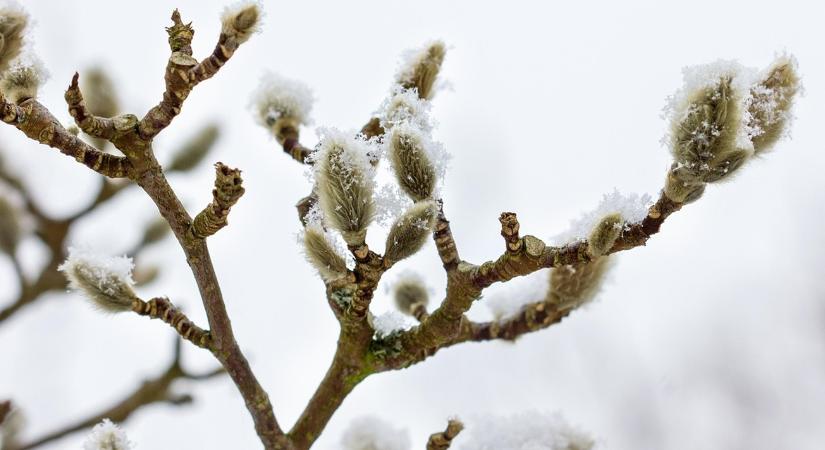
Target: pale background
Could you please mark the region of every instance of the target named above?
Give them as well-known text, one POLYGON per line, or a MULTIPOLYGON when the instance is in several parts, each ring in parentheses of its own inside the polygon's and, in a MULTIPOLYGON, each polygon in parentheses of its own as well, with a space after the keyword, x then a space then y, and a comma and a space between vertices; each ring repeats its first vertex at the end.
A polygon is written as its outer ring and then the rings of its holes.
MULTIPOLYGON (((323 298, 323 287, 299 253, 294 203, 310 190, 302 171, 253 120, 247 108, 250 93, 265 68, 306 81, 316 92, 315 124, 352 128, 362 126, 389 89, 400 51, 438 37, 452 46, 442 73, 455 89, 439 93, 434 103, 435 133, 453 156, 443 196, 463 258, 477 263, 496 256, 503 249, 497 218, 505 210, 518 212, 524 233, 550 237, 611 190, 657 194, 670 159, 660 142, 666 126, 660 114, 666 98, 681 85, 681 67, 730 57, 760 68, 785 49, 798 57, 806 89, 797 106, 792 140, 748 167, 732 182, 710 188, 703 199, 670 219, 646 247, 623 253, 600 300, 558 325, 513 344, 490 343, 445 350, 418 367, 366 379, 335 415, 316 447, 333 449, 351 418, 370 413, 406 429, 417 448, 452 415, 557 409, 612 449, 816 449, 825 441, 825 312, 822 271, 825 148, 821 139, 825 100, 824 8, 812 1, 552 2, 425 1, 267 2, 263 32, 253 37, 215 78, 198 87, 155 148, 162 161, 205 121, 217 121, 224 131, 211 158, 242 168, 247 192, 232 212, 231 225, 209 241, 238 339, 273 401, 280 424, 289 429, 326 370, 334 348, 338 328, 323 298)), ((161 323, 134 316, 101 317, 76 295, 51 295, 0 328, 0 398, 12 397, 26 411, 31 436, 102 408, 160 369, 170 356, 171 331, 161 323)), ((62 94, 75 70, 102 63, 114 77, 127 111, 140 114, 159 100, 168 49, 164 30, 173 6, 196 25, 195 56, 205 56, 214 46, 224 1, 120 2, 102 1, 27 1, 25 6, 36 20, 35 49, 52 74, 40 98, 68 123, 62 94)), ((249 417, 232 383, 227 378, 179 388, 197 396, 192 407, 152 406, 141 411, 124 426, 140 449, 185 448, 189 449, 260 448, 249 417)), ((57 151, 28 142, 6 125, 0 131, 3 153, 22 173, 49 211, 65 215, 84 205, 98 183, 97 176, 57 151)), ((155 212, 148 199, 135 189, 75 230, 72 240, 111 255, 126 250, 155 212)), ((182 253, 171 238, 145 254, 139 263, 161 265, 163 277, 140 293, 169 296, 201 324, 207 323, 182 253)), ((173 176, 171 181, 192 212, 209 202, 213 173, 207 162, 190 175, 173 176)), ((416 266, 439 293, 445 282, 432 244, 403 267, 416 266)), ((8 260, 0 256, 0 303, 15 297, 8 260)), ((211 356, 190 346, 185 357, 192 367, 212 368, 211 356)), ((30 268, 37 267, 39 250, 31 242, 21 250, 30 268)), ((80 449, 81 433, 46 448, 80 449)), ((373 310, 385 311, 389 300, 382 285, 373 310)), ((315 137, 307 129, 304 142, 313 146, 315 137)))

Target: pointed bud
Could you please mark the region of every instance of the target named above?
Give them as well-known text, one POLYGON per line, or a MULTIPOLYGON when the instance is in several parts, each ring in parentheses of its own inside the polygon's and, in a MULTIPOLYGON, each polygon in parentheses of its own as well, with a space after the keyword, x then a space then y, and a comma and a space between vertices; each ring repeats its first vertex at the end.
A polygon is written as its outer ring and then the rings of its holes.
POLYGON ((101 67, 93 67, 85 72, 81 78, 81 89, 87 109, 94 115, 107 118, 114 117, 120 113, 120 107, 113 81, 101 67))
POLYGON ((680 180, 673 169, 668 173, 664 189, 664 194, 672 201, 685 204, 691 203, 699 199, 704 193, 706 184, 701 182, 689 182, 680 180))
POLYGON ((755 153, 758 154, 771 148, 786 132, 787 125, 791 117, 791 109, 796 95, 800 88, 796 61, 792 56, 782 55, 762 75, 760 80, 750 89, 750 95, 746 102, 747 110, 750 116, 748 126, 755 153))
POLYGON ((408 51, 406 55, 406 59, 399 72, 397 78, 398 84, 408 89, 415 88, 422 99, 431 99, 434 93, 433 87, 435 83, 446 53, 446 49, 445 44, 441 41, 434 41, 421 48, 408 51))
POLYGON ((374 185, 374 171, 367 154, 372 150, 367 142, 339 131, 327 129, 318 149, 312 156, 314 163, 319 205, 328 224, 333 228, 341 232, 348 245, 363 244, 367 229, 375 216, 375 206, 373 197, 374 185))
POLYGON ((396 221, 392 226, 387 237, 384 258, 389 264, 393 264, 415 254, 423 247, 431 233, 435 224, 437 216, 437 207, 434 201, 429 200, 416 203, 400 217, 396 221))
POLYGON ((203 128, 198 134, 193 137, 176 153, 167 170, 169 172, 183 172, 191 170, 201 162, 213 147, 219 136, 219 128, 214 124, 210 124, 203 128))
POLYGON ((41 63, 35 59, 26 63, 18 62, 3 73, 0 82, 0 90, 9 102, 18 104, 24 101, 32 98, 36 98, 39 87, 45 80, 47 76, 46 72, 41 63))
POLYGON ((5 197, 0 197, 0 251, 13 255, 20 239, 21 229, 18 210, 5 197))
POLYGON ((416 275, 410 274, 397 281, 394 287, 394 299, 396 307, 402 313, 412 316, 418 316, 418 312, 423 310, 425 313, 429 300, 429 294, 426 287, 420 277, 416 275))
POLYGON ((0 9, 0 73, 5 72, 20 53, 23 46, 23 39, 28 22, 28 17, 26 13, 19 9, 12 6, 5 6, 0 9))
POLYGON ((94 426, 84 442, 83 450, 129 450, 133 449, 133 444, 128 438, 125 432, 117 425, 108 419, 103 419, 100 423, 94 426))
POLYGON ((222 33, 228 37, 235 40, 239 44, 246 42, 252 35, 259 30, 259 25, 261 14, 260 5, 256 2, 244 1, 232 7, 226 8, 222 16, 222 33))
POLYGON ((133 289, 132 270, 134 266, 131 258, 125 256, 119 257, 107 257, 93 254, 85 251, 70 247, 68 259, 57 269, 63 272, 69 282, 69 288, 84 295, 99 309, 104 312, 115 313, 131 310, 133 302, 137 297, 133 289))
POLYGON ((395 173, 398 184, 413 201, 421 201, 432 197, 436 183, 436 173, 435 168, 429 157, 425 147, 427 140, 420 132, 412 127, 400 126, 392 130, 389 139, 389 158, 395 173))
POLYGON ((568 265, 552 269, 550 273, 550 287, 548 293, 547 301, 553 304, 561 311, 572 310, 592 300, 599 291, 606 273, 611 265, 612 258, 608 256, 593 259, 590 263, 573 266, 568 265))
POLYGON ((624 221, 621 214, 615 213, 604 216, 594 227, 588 239, 588 252, 592 258, 597 258, 608 253, 611 248, 622 232, 624 225, 624 221))
POLYGON ((306 257, 311 264, 319 273, 324 280, 328 282, 339 279, 347 275, 348 271, 345 260, 336 249, 334 245, 329 241, 323 229, 317 226, 308 226, 305 231, 303 240, 306 257))
POLYGON ((737 73, 729 68, 721 75, 686 92, 680 104, 676 105, 672 119, 671 150, 678 166, 673 174, 681 181, 687 183, 716 182, 732 174, 747 158, 750 149, 742 148, 745 144, 749 145, 742 126, 742 97, 733 81, 737 73))
POLYGON ((433 127, 429 116, 430 112, 430 103, 423 99, 419 98, 417 91, 413 89, 405 89, 399 86, 392 91, 389 97, 385 99, 378 113, 379 121, 382 128, 388 131, 395 126, 406 123, 425 132, 429 132, 433 127))

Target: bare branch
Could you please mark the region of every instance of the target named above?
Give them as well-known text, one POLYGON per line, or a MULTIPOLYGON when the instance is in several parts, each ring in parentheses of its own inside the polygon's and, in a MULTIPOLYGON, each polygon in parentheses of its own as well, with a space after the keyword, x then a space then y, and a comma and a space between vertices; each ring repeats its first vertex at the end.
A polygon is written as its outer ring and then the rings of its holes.
POLYGON ((230 168, 219 161, 215 166, 216 170, 215 188, 213 190, 213 201, 196 216, 189 230, 189 235, 197 239, 203 239, 214 234, 228 224, 227 218, 231 208, 245 192, 239 170, 230 168))
POLYGON ((78 82, 79 78, 79 74, 75 72, 70 85, 65 94, 65 99, 68 105, 70 114, 79 128, 86 133, 94 137, 108 140, 113 138, 116 132, 114 120, 110 118, 99 117, 92 114, 86 107, 78 82))
POLYGON ((462 422, 456 419, 450 419, 446 428, 445 431, 432 434, 429 438, 427 444, 427 450, 447 450, 451 445, 453 439, 463 430, 464 426, 462 422))

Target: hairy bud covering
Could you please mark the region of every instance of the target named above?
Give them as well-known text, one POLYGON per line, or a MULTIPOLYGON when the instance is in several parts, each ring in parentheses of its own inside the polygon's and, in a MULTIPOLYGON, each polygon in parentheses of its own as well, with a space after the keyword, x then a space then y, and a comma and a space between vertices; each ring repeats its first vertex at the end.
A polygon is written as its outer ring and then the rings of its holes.
POLYGON ((12 62, 20 53, 23 46, 23 39, 28 21, 28 16, 21 10, 12 6, 0 7, 0 73, 5 72, 10 66, 12 62))
POLYGON ((401 126, 393 129, 389 138, 389 158, 398 183, 405 193, 416 202, 431 198, 435 189, 437 179, 436 170, 425 148, 426 140, 419 131, 411 127, 401 126))
POLYGON ((434 201, 429 200, 416 203, 401 216, 396 221, 392 226, 387 238, 384 258, 390 263, 395 263, 408 257, 419 251, 427 241, 436 221, 437 215, 437 207, 434 201))
POLYGON ((611 265, 611 256, 604 256, 595 259, 588 263, 574 266, 564 266, 552 269, 550 273, 550 286, 547 300, 561 310, 572 310, 592 300, 599 291, 606 273, 611 265))
POLYGON ((446 47, 443 41, 433 41, 422 48, 409 51, 406 55, 406 59, 399 72, 397 81, 402 86, 406 88, 415 88, 422 99, 431 99, 434 93, 434 85, 444 59, 446 52, 446 47))
POLYGON ((311 264, 319 273, 324 280, 329 282, 346 276, 348 272, 345 260, 328 240, 323 229, 317 226, 308 226, 305 231, 303 240, 306 257, 311 264))
POLYGON ((746 103, 749 116, 748 126, 755 153, 758 154, 771 148, 784 134, 791 116, 790 111, 795 97, 800 88, 795 59, 788 56, 781 56, 762 75, 760 80, 751 88, 749 97, 746 103))
POLYGON ((624 224, 621 214, 615 213, 603 217, 596 225, 593 229, 588 240, 588 250, 591 256, 595 258, 599 257, 609 252, 616 240, 621 235, 624 224))
POLYGON ((315 176, 320 207, 326 220, 331 227, 340 231, 348 245, 357 245, 364 242, 367 227, 371 224, 375 214, 373 169, 369 161, 367 144, 359 138, 350 136, 334 130, 327 130, 319 148, 313 156, 315 163, 315 176))
POLYGON ((131 258, 125 256, 119 257, 104 257, 70 247, 68 259, 57 269, 64 273, 69 282, 69 288, 85 295, 96 307, 105 312, 115 313, 131 310, 133 302, 137 297, 133 289, 134 283, 131 275, 134 265, 131 258))
POLYGON ((45 81, 46 73, 42 65, 39 61, 33 61, 30 63, 17 63, 3 73, 0 82, 0 89, 7 100, 13 103, 19 103, 25 100, 36 97, 40 85, 45 81))
POLYGON ((222 18, 222 33, 235 40, 240 44, 246 42, 259 28, 261 13, 261 9, 257 2, 242 2, 235 6, 227 8, 224 12, 222 18))
POLYGON ((393 289, 395 305, 400 312, 411 316, 415 315, 416 309, 422 308, 426 308, 429 302, 429 294, 426 287, 423 282, 418 276, 408 275, 396 282, 393 289))

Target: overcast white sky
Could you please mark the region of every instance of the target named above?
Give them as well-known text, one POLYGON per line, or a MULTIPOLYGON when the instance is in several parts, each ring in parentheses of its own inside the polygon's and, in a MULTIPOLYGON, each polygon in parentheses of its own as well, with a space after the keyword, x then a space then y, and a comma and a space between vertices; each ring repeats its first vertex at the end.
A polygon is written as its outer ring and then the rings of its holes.
MULTIPOLYGON (((450 349, 411 369, 372 377, 359 386, 334 417, 316 447, 333 449, 351 418, 371 413, 408 430, 417 448, 451 416, 556 409, 612 449, 815 449, 825 440, 825 308, 821 281, 825 152, 820 133, 825 115, 825 54, 821 4, 809 1, 746 1, 514 2, 424 1, 265 2, 265 25, 213 79, 198 87, 155 148, 161 160, 208 120, 218 122, 223 133, 211 158, 243 169, 247 193, 232 212, 231 225, 209 241, 237 336, 272 399, 280 423, 291 426, 328 367, 338 330, 323 296, 323 286, 300 255, 295 236, 299 228, 293 205, 311 188, 302 171, 253 120, 247 108, 249 96, 264 69, 305 81, 316 92, 315 124, 360 128, 388 92, 400 51, 439 37, 451 46, 442 74, 453 86, 434 100, 435 135, 453 156, 444 190, 445 204, 463 259, 480 263, 503 250, 497 218, 501 211, 518 212, 523 233, 549 238, 613 189, 657 195, 670 161, 660 142, 666 127, 660 115, 666 98, 681 86, 681 67, 730 58, 761 68, 782 50, 796 54, 805 85, 791 139, 746 167, 734 181, 710 188, 702 200, 672 217, 647 247, 623 253, 600 300, 556 326, 511 345, 494 343, 450 349)), ((138 317, 103 317, 74 295, 51 295, 0 329, 0 398, 11 397, 26 411, 29 437, 113 402, 169 359, 171 332, 161 324, 138 317)), ((126 111, 141 114, 160 99, 168 50, 164 28, 174 7, 195 24, 195 56, 205 56, 214 46, 224 1, 135 2, 25 1, 35 21, 35 49, 52 74, 40 97, 62 120, 68 121, 62 94, 73 72, 100 63, 114 76, 126 111)), ((187 408, 146 407, 124 426, 139 448, 257 448, 258 441, 240 397, 228 378, 179 388, 194 392, 196 404, 187 408)), ((1 127, 2 155, 21 171, 48 211, 66 215, 85 204, 99 180, 93 173, 55 151, 27 141, 13 128, 1 127)), ((73 241, 112 254, 127 250, 156 210, 136 189, 73 230, 73 241)), ((137 262, 162 266, 162 279, 141 291, 148 296, 168 295, 201 324, 206 321, 183 255, 170 238, 137 262)), ((192 174, 170 180, 192 212, 210 199, 213 172, 205 163, 192 174)), ((415 267, 438 293, 445 283, 434 248, 430 246, 387 276, 390 281, 403 269, 415 267)), ((7 259, 0 258, 0 305, 14 297, 7 259)), ((194 367, 212 367, 210 355, 188 347, 185 358, 194 367)), ((52 449, 80 449, 81 435, 48 446, 52 449)), ((376 313, 386 310, 390 303, 382 285, 373 306, 376 313)), ((32 243, 23 248, 29 267, 37 266, 37 250, 32 243)), ((313 146, 315 136, 307 129, 304 142, 313 146)), ((482 299, 473 314, 485 315, 482 299)))

